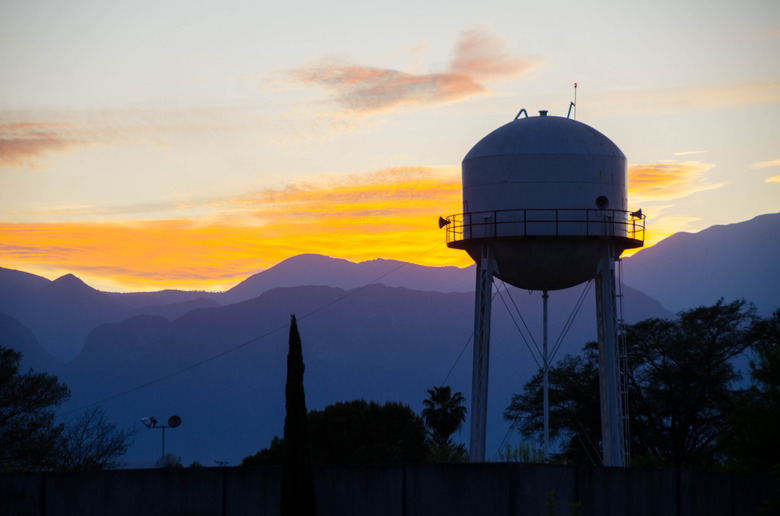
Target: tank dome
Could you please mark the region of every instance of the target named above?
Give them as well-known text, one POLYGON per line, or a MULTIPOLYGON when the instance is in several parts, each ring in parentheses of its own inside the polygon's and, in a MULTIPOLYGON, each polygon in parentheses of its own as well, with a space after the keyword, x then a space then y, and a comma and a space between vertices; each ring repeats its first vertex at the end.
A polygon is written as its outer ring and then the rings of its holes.
POLYGON ((462 162, 463 212, 448 229, 448 246, 467 250, 476 260, 487 241, 492 247, 497 269, 496 276, 519 287, 537 290, 553 290, 570 287, 592 278, 605 246, 614 246, 617 257, 626 248, 640 246, 631 232, 631 219, 627 211, 626 157, 610 139, 588 125, 568 118, 549 116, 542 110, 540 116, 519 118, 493 131, 477 143, 466 155, 462 162))
POLYGON ((626 157, 610 139, 588 125, 567 118, 543 115, 538 117, 520 118, 493 131, 476 144, 463 159, 462 168, 464 212, 472 212, 514 209, 576 208, 580 209, 599 208, 626 209, 626 157))

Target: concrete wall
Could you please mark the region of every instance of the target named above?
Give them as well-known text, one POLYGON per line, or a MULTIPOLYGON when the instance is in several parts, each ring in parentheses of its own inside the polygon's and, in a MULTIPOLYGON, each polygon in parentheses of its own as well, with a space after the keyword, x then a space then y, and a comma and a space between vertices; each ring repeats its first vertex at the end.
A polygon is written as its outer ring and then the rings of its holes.
MULTIPOLYGON (((480 464, 444 464, 321 466, 315 468, 318 515, 426 516, 447 515, 546 515, 545 498, 551 496, 556 516, 572 515, 571 503, 579 502, 581 516, 684 516, 703 515, 742 516, 755 514, 762 502, 770 496, 770 478, 765 476, 650 469, 627 469, 529 464, 484 463, 480 464)), ((92 515, 275 515, 279 513, 280 467, 242 468, 142 469, 78 473, 0 474, 0 514, 45 516, 92 515)))

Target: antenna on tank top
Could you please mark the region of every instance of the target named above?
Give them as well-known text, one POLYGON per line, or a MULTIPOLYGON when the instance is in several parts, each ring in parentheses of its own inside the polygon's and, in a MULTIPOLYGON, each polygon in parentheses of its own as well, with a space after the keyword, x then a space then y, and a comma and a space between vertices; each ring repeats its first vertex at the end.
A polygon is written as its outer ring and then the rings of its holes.
POLYGON ((567 116, 567 118, 571 118, 572 108, 574 108, 574 115, 573 119, 576 120, 576 102, 577 88, 577 84, 575 81, 574 86, 574 100, 570 103, 569 110, 567 116))

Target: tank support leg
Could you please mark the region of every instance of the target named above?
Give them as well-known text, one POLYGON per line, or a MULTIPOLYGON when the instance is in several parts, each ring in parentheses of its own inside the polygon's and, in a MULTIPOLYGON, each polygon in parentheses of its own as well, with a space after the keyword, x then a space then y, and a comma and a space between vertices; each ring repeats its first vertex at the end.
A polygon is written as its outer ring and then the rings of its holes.
POLYGON ((475 317, 474 328, 472 386, 471 413, 470 446, 469 458, 471 462, 485 462, 486 420, 489 354, 491 303, 492 299, 493 262, 492 250, 489 245, 482 246, 481 260, 477 262, 476 279, 475 317))
POLYGON ((599 263, 596 279, 596 294, 599 358, 599 373, 602 436, 603 450, 603 465, 608 466, 621 467, 625 466, 625 458, 623 450, 623 442, 621 401, 618 378, 619 374, 619 363, 615 297, 615 258, 609 249, 605 249, 599 263))
POLYGON ((542 295, 543 303, 543 389, 543 430, 544 434, 543 439, 543 456, 545 464, 549 462, 549 366, 548 343, 548 291, 544 290, 542 295))

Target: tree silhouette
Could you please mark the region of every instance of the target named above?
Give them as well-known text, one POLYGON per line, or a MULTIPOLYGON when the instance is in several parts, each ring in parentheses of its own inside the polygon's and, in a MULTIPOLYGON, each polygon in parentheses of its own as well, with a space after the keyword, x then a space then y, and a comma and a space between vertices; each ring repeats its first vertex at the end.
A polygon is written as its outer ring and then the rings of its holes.
MULTIPOLYGON (((734 359, 742 354, 750 344, 749 331, 755 320, 753 307, 741 300, 725 303, 721 300, 712 306, 696 308, 680 312, 675 320, 648 319, 626 327, 630 444, 632 463, 694 468, 717 468, 725 462, 726 440, 729 430, 729 416, 740 394, 735 385, 740 376, 734 366, 734 359)), ((560 440, 561 452, 556 459, 574 463, 598 463, 601 428, 599 423, 598 368, 597 344, 587 343, 581 356, 566 356, 550 369, 550 434, 560 440)), ((541 373, 537 373, 525 386, 522 393, 514 395, 504 417, 513 422, 524 437, 541 436, 543 425, 541 373)))
MULTIPOLYGON (((729 466, 733 469, 755 472, 770 472, 774 470, 780 473, 780 449, 777 445, 777 436, 780 425, 780 308, 769 319, 757 321, 750 330, 749 335, 756 358, 750 362, 750 374, 753 381, 751 386, 738 396, 733 412, 730 416, 731 429, 727 440, 729 460, 729 466)), ((780 495, 776 500, 776 509, 780 509, 780 495)))
POLYGON ((464 405, 465 399, 461 392, 452 393, 450 386, 439 386, 427 390, 428 398, 423 401, 424 408, 422 412, 422 416, 429 431, 429 435, 432 445, 433 460, 438 461, 449 461, 462 459, 466 453, 463 445, 455 445, 450 438, 453 433, 459 429, 465 420, 466 410, 464 405))
POLYGON ((55 423, 54 408, 68 399, 70 395, 68 388, 63 384, 59 383, 56 377, 43 373, 36 373, 31 370, 23 374, 19 372, 20 367, 21 353, 0 346, 0 470, 43 470, 57 467, 57 449, 64 425, 55 423))
POLYGON ((307 427, 307 414, 303 381, 304 366, 301 341, 297 326, 296 318, 292 314, 289 335, 289 349, 287 359, 287 380, 285 389, 286 405, 286 414, 284 428, 285 449, 282 469, 281 516, 315 515, 316 511, 315 490, 311 454, 311 442, 307 427))
MULTIPOLYGON (((328 405, 322 410, 311 410, 308 415, 308 427, 311 437, 313 462, 328 464, 407 463, 423 462, 429 455, 424 422, 408 405, 395 402, 387 402, 383 405, 361 399, 328 405)), ((284 455, 285 441, 275 436, 267 448, 243 459, 242 466, 281 464, 284 455)))
POLYGON ((59 469, 70 470, 95 470, 112 469, 120 467, 119 458, 125 454, 128 448, 132 443, 132 436, 136 434, 136 429, 133 425, 119 430, 116 425, 107 420, 104 410, 100 407, 94 407, 77 416, 66 424, 63 432, 60 453, 60 460, 59 469))

